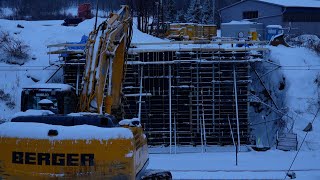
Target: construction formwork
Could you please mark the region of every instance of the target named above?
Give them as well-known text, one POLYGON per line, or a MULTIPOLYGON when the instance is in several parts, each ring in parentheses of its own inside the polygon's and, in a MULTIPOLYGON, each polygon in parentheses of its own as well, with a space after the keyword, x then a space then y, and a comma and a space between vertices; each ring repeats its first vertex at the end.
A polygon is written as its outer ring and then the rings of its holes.
POLYGON ((237 136, 239 132, 240 144, 248 144, 249 140, 249 127, 248 112, 249 104, 248 99, 250 83, 250 63, 261 61, 263 57, 263 53, 264 49, 258 49, 259 53, 252 54, 252 51, 248 49, 210 49, 195 48, 191 49, 180 49, 180 51, 160 50, 131 50, 127 62, 126 73, 123 90, 125 97, 125 106, 126 118, 141 117, 141 121, 147 135, 149 141, 149 145, 169 145, 173 144, 184 145, 198 145, 202 144, 211 145, 223 145, 234 144, 230 131, 232 131, 236 142, 239 142, 237 136), (141 108, 141 115, 139 115, 139 105, 141 108))

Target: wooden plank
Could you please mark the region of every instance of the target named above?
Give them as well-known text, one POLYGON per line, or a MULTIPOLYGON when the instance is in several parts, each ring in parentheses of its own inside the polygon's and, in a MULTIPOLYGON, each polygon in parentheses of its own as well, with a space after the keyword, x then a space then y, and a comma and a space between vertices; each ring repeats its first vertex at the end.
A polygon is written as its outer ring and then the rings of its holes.
POLYGON ((176 44, 180 45, 197 44, 267 44, 267 41, 219 41, 201 40, 196 40, 194 41, 172 41, 160 42, 142 43, 134 43, 130 44, 133 46, 137 46, 154 45, 169 45, 176 44))
POLYGON ((70 50, 60 49, 58 50, 47 52, 47 54, 84 54, 84 51, 82 50, 70 50))
POLYGON ((47 48, 58 47, 84 47, 87 45, 85 44, 75 44, 65 43, 62 43, 58 44, 48 45, 47 48))

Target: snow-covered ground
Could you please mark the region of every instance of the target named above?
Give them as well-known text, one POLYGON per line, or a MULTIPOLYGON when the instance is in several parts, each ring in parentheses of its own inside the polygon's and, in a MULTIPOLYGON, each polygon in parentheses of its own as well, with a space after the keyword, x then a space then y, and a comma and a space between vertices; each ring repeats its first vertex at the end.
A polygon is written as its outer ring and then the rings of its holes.
MULTIPOLYGON (((266 152, 240 152, 238 155, 238 166, 236 166, 235 153, 233 152, 197 153, 167 154, 151 154, 149 168, 156 169, 165 169, 170 170, 176 179, 253 179, 284 179, 296 152, 286 152, 275 150, 271 150, 266 152)), ((300 153, 291 169, 295 172, 298 180, 316 180, 320 179, 319 151, 314 151, 312 152, 302 152, 300 153)))
MULTIPOLYGON (((23 40, 30 46, 30 53, 36 60, 30 60, 22 66, 18 65, 9 65, 4 63, 0 63, 0 77, 2 77, 2 81, 0 81, 0 88, 4 93, 9 94, 11 99, 15 102, 16 107, 9 109, 5 101, 0 100, 0 119, 9 119, 14 113, 19 111, 20 107, 20 95, 22 87, 28 86, 35 83, 31 78, 40 80, 38 82, 45 82, 58 67, 53 66, 46 69, 50 65, 46 45, 67 42, 76 42, 80 41, 82 35, 88 35, 93 27, 94 19, 82 22, 78 27, 67 27, 61 26, 63 21, 18 21, 0 20, 0 30, 9 32, 14 36, 23 40), (17 23, 25 27, 22 29, 16 27, 17 23)), ((235 167, 234 152, 223 152, 172 154, 151 154, 150 159, 150 168, 163 169, 172 170, 174 178, 185 179, 242 178, 242 179, 253 178, 268 179, 272 178, 283 179, 285 174, 285 170, 289 168, 296 152, 284 152, 276 150, 272 150, 265 152, 241 152, 239 155, 239 165, 235 167)), ((286 105, 289 109, 289 111, 296 121, 294 125, 294 132, 298 134, 300 144, 306 132, 302 131, 307 124, 312 121, 319 107, 319 88, 316 80, 318 76, 320 68, 320 57, 312 51, 305 48, 291 48, 280 46, 278 47, 269 47, 271 51, 270 59, 283 66, 276 71, 280 71, 285 75, 287 84, 287 94, 286 105)), ((295 162, 292 169, 296 171, 298 179, 320 179, 320 122, 318 114, 314 122, 313 130, 309 133, 304 145, 295 162)), ((145 34, 139 31, 134 27, 133 43, 146 42, 162 42, 163 40, 145 34)), ((104 21, 100 17, 99 22, 104 21)))

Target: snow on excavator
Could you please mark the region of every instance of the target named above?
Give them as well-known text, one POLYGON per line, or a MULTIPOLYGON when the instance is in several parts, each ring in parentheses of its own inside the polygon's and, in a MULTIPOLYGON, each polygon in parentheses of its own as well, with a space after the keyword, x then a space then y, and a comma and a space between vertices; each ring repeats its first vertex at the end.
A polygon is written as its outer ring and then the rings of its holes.
POLYGON ((11 121, 0 125, 0 179, 47 179, 51 178, 58 179, 64 178, 77 179, 172 179, 171 172, 146 170, 149 161, 146 137, 138 119, 117 121, 123 114, 121 107, 121 89, 124 72, 125 55, 130 44, 132 20, 127 6, 123 6, 118 12, 113 14, 90 33, 86 48, 86 65, 84 75, 82 92, 79 98, 71 86, 64 84, 38 84, 22 90, 21 109, 26 112, 17 113, 11 121))

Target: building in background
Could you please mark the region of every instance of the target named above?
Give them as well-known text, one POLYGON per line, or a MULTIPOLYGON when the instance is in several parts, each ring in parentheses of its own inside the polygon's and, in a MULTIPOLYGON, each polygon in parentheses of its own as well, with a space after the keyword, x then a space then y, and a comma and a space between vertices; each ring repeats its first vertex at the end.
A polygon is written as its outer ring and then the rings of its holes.
POLYGON ((223 8, 231 5, 240 1, 241 0, 213 0, 215 3, 214 7, 215 11, 215 19, 214 23, 220 27, 222 21, 220 12, 219 10, 223 8))
POLYGON ((221 23, 227 23, 235 20, 238 21, 244 20, 244 19, 256 22, 263 23, 265 27, 269 25, 280 25, 284 28, 286 33, 295 34, 313 34, 320 35, 320 1, 314 0, 292 0, 288 1, 272 0, 245 0, 233 4, 223 8, 219 10, 221 17, 221 23))

